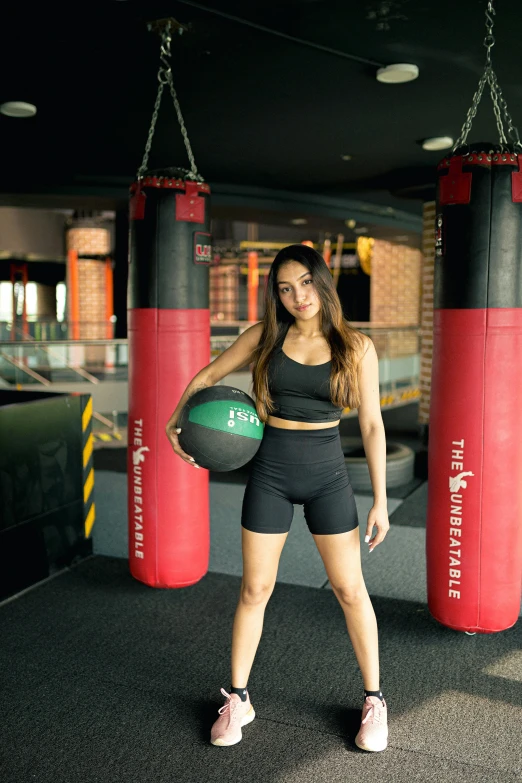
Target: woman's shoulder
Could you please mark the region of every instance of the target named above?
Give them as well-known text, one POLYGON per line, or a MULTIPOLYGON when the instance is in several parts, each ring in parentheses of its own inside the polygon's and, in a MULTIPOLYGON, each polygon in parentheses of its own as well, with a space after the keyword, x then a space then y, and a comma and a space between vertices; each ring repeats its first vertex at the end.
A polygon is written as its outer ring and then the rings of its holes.
POLYGON ((264 325, 263 320, 247 327, 242 333, 248 337, 252 343, 254 349, 258 344, 262 336, 264 325))

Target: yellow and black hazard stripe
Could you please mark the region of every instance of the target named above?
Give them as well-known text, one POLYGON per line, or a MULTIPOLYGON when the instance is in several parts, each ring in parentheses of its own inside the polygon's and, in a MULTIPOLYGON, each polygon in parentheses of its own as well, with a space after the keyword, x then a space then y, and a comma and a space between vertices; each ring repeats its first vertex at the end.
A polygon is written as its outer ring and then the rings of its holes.
POLYGON ((108 433, 104 432, 99 432, 91 434, 95 442, 104 442, 121 441, 122 437, 121 433, 117 432, 108 433))
POLYGON ((92 419, 92 397, 87 395, 82 395, 82 436, 83 458, 83 488, 84 510, 84 521, 85 537, 89 539, 95 520, 94 485, 93 450, 92 419))

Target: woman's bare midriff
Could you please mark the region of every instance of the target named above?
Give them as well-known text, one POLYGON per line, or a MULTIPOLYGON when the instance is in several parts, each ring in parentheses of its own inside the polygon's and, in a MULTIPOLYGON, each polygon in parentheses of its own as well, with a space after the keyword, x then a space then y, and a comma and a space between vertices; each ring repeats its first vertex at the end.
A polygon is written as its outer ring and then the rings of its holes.
POLYGON ((270 426, 286 429, 318 429, 339 426, 339 421, 329 422, 305 422, 288 420, 269 415, 267 421, 270 426))

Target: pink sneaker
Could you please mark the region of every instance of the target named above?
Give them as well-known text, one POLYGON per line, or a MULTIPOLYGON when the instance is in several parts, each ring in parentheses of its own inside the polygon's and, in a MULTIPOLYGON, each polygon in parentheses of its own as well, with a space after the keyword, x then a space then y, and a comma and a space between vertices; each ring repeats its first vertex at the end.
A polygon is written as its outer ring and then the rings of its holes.
POLYGON ((239 695, 235 694, 229 694, 221 687, 221 692, 227 699, 226 703, 218 711, 220 716, 213 725, 211 731, 211 744, 218 746, 228 746, 233 745, 241 741, 242 737, 241 727, 253 721, 255 717, 255 711, 250 701, 250 697, 248 693, 246 702, 242 701, 239 695))
POLYGON ((387 745, 388 732, 387 721, 387 707, 386 702, 377 697, 371 696, 367 696, 363 706, 361 727, 355 739, 356 745, 363 750, 375 752, 386 750, 387 745))

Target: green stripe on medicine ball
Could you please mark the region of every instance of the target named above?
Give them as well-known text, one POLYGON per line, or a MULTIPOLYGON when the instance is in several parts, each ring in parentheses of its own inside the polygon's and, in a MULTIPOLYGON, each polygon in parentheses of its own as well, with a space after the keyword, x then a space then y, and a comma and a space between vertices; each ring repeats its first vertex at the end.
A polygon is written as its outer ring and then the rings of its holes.
POLYGON ((237 404, 224 400, 216 400, 207 402, 190 409, 188 420, 214 430, 231 433, 254 439, 262 440, 263 435, 263 425, 259 420, 256 409, 249 405, 243 404, 237 404))

